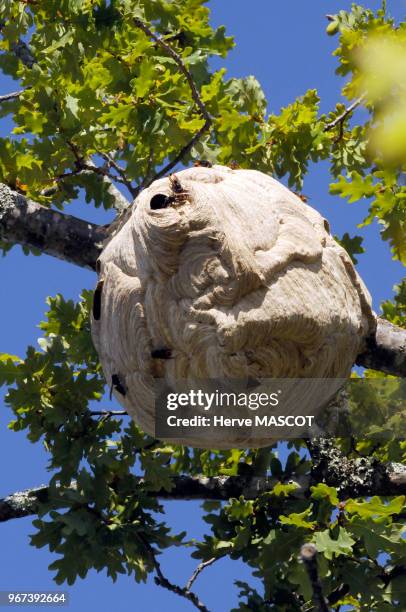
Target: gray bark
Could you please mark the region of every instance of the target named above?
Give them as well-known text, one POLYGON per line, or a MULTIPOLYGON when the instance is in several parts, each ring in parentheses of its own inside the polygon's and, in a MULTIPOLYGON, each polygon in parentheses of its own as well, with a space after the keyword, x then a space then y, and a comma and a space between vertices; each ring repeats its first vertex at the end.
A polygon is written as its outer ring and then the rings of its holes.
POLYGON ((44 253, 89 269, 94 270, 96 261, 101 251, 103 243, 107 236, 106 228, 60 212, 45 207, 13 191, 6 185, 0 183, 0 236, 2 240, 38 249, 44 253))
POLYGON ((359 355, 355 364, 397 376, 406 377, 406 330, 393 325, 389 322, 383 319, 378 318, 376 332, 374 336, 367 339, 367 344, 365 352, 359 355))
MULTIPOLYGON (((406 493, 406 467, 396 463, 382 464, 371 458, 347 460, 341 482, 337 482, 339 465, 344 459, 336 453, 331 462, 327 461, 324 466, 316 459, 314 471, 300 480, 295 495, 299 497, 307 494, 311 485, 321 481, 337 488, 339 499, 345 499, 351 497, 374 495, 392 496, 406 493)), ((173 478, 173 488, 169 492, 165 490, 152 491, 148 494, 161 499, 174 500, 209 499, 226 501, 232 497, 237 498, 242 495, 247 499, 254 499, 262 493, 272 490, 278 479, 267 477, 223 476, 214 477, 194 476, 178 476, 173 478)), ((13 494, 0 500, 0 522, 37 514, 40 503, 50 503, 50 491, 46 485, 13 494)), ((327 459, 331 451, 328 444, 319 451, 322 459, 327 459)), ((142 477, 138 482, 142 485, 142 477)), ((54 501, 58 504, 58 496, 54 501)))

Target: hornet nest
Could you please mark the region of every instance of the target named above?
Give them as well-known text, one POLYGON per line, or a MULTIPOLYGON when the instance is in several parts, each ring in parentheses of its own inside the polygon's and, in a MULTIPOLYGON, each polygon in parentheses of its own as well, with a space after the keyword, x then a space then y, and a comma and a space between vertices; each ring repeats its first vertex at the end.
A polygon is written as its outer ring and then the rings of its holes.
MULTIPOLYGON (((287 378, 347 378, 367 336, 374 330, 375 322, 370 296, 346 252, 331 236, 327 220, 276 180, 258 171, 217 166, 194 167, 154 182, 138 196, 127 220, 106 245, 98 262, 99 281, 96 288, 93 307, 92 333, 105 375, 116 397, 143 431, 155 435, 154 383, 157 377, 176 387, 176 380, 287 378)), ((254 435, 248 440, 234 438, 216 442, 216 448, 268 445, 270 441, 254 435)), ((176 442, 210 448, 210 441, 198 437, 176 442)), ((326 401, 316 396, 311 401, 326 401)))

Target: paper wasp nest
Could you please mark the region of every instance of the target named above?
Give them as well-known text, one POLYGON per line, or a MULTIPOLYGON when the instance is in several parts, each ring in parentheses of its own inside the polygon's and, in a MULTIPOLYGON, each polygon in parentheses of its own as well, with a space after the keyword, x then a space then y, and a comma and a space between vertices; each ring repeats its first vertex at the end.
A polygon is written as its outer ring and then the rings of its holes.
MULTIPOLYGON (((215 166, 192 168, 156 181, 139 195, 127 221, 106 246, 98 263, 99 281, 95 293, 92 324, 93 337, 107 381, 111 382, 115 396, 144 431, 154 436, 154 378, 164 377, 169 382, 177 379, 244 378, 347 378, 357 355, 361 352, 364 338, 373 330, 374 320, 368 292, 345 251, 330 235, 328 224, 322 216, 277 181, 260 172, 215 166)), ((246 445, 255 447, 271 442, 252 438, 246 445)), ((185 443, 207 447, 208 442, 197 439, 185 443)), ((224 441, 224 447, 237 445, 224 441)))

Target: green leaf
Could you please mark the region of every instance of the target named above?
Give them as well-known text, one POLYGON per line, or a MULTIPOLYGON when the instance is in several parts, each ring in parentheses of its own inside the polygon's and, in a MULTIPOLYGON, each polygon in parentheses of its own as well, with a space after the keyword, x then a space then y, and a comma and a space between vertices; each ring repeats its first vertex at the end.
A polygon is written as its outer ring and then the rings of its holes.
POLYGON ((404 537, 405 531, 405 526, 401 525, 374 521, 374 520, 362 518, 358 516, 354 516, 351 520, 349 528, 354 536, 356 537, 358 542, 363 542, 368 555, 372 558, 376 558, 381 553, 391 554, 394 561, 397 557, 399 560, 406 555, 406 542, 404 537))
POLYGON ((233 520, 243 520, 247 518, 252 515, 254 511, 253 507, 255 503, 251 500, 245 500, 242 496, 238 499, 230 499, 230 505, 225 507, 225 511, 228 516, 233 520))
POLYGON ((310 516, 312 512, 311 508, 307 508, 304 512, 300 513, 292 513, 287 516, 281 515, 279 517, 280 522, 285 525, 292 525, 299 528, 309 529, 312 530, 317 525, 316 521, 309 521, 305 519, 310 516))
POLYGON ((406 280, 404 280, 399 284, 394 287, 395 294, 393 302, 389 300, 382 303, 381 306, 383 317, 395 325, 401 326, 401 327, 406 325, 406 280))
POLYGON ((347 251, 355 265, 358 261, 355 255, 365 253, 365 249, 362 247, 363 237, 359 236, 350 237, 349 232, 345 232, 340 240, 337 236, 334 236, 335 240, 347 251))
POLYGON ((370 501, 360 502, 354 500, 350 500, 346 503, 345 510, 350 514, 356 514, 365 519, 370 518, 374 518, 378 519, 382 517, 388 517, 400 513, 405 503, 405 496, 402 495, 394 498, 388 502, 377 496, 372 497, 370 501))
POLYGON ((154 82, 155 76, 155 69, 154 65, 146 61, 144 61, 141 65, 140 71, 138 76, 131 82, 134 92, 137 97, 143 98, 150 90, 154 82))
POLYGON ((299 484, 294 482, 290 482, 292 483, 277 483, 272 489, 271 494, 277 497, 288 497, 288 496, 299 488, 299 484))
POLYGON ((311 497, 316 500, 327 500, 333 506, 337 506, 339 501, 338 498, 337 491, 334 487, 330 487, 324 483, 317 483, 319 484, 310 487, 311 493, 311 497))
POLYGON ((79 104, 79 100, 69 94, 68 94, 65 99, 65 106, 68 111, 72 114, 75 119, 78 119, 79 104))
POLYGON ((347 198, 349 203, 357 201, 363 198, 370 198, 375 194, 379 186, 374 183, 373 175, 369 175, 365 177, 353 170, 349 175, 348 179, 341 175, 338 178, 338 182, 330 185, 330 193, 334 195, 339 195, 340 197, 347 198))
POLYGON ((333 538, 332 533, 329 529, 316 533, 313 539, 313 541, 318 551, 324 553, 325 557, 330 560, 341 555, 351 555, 355 541, 351 536, 348 531, 341 527, 339 527, 337 537, 333 538))
POLYGON ((7 384, 8 385, 12 384, 15 380, 17 375, 18 369, 18 364, 22 363, 22 360, 18 356, 11 355, 4 353, 0 353, 0 386, 7 384))

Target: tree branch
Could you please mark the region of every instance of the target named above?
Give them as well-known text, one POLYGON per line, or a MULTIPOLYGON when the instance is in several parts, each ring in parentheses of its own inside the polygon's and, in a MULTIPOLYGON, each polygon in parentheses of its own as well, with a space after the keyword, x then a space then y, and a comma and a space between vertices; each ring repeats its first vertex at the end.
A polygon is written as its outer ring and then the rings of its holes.
POLYGON ((185 588, 189 591, 194 582, 202 571, 207 567, 211 565, 219 559, 221 557, 214 557, 206 561, 202 562, 198 565, 188 581, 185 588))
POLYGON ((145 34, 151 38, 173 59, 186 79, 191 91, 192 98, 204 120, 204 124, 192 138, 181 150, 178 155, 156 174, 151 179, 144 182, 142 187, 147 187, 155 180, 167 174, 179 163, 206 131, 208 131, 212 125, 212 119, 198 91, 192 75, 186 66, 182 58, 165 40, 158 36, 141 20, 137 18, 134 21, 135 25, 142 30, 145 34))
MULTIPOLYGON (((138 188, 133 186, 132 182, 128 178, 126 174, 125 169, 120 166, 110 154, 100 153, 100 154, 106 161, 107 167, 112 167, 117 173, 119 177, 113 177, 126 186, 129 191, 134 198, 138 195, 138 188)), ((100 169, 100 171, 103 172, 103 168, 100 169)), ((109 174, 108 177, 113 178, 109 174)))
POLYGON ((346 118, 362 103, 365 98, 365 95, 361 95, 363 96, 358 97, 355 101, 344 110, 342 114, 341 114, 332 121, 327 124, 324 128, 324 132, 333 130, 338 124, 342 125, 346 118))
POLYGON ((105 185, 108 193, 113 199, 114 203, 113 207, 120 213, 129 208, 130 203, 114 184, 113 179, 123 182, 123 180, 118 177, 111 177, 108 172, 102 168, 100 168, 90 160, 85 160, 76 144, 70 140, 66 140, 66 143, 74 155, 76 168, 71 174, 58 177, 59 181, 67 176, 91 174, 93 173, 98 175, 105 185))
POLYGON ((367 339, 366 350, 356 358, 356 365, 381 371, 396 376, 406 377, 406 329, 400 328, 381 318, 377 318, 377 328, 375 334, 367 339))
POLYGON ((201 137, 207 130, 209 126, 205 123, 185 146, 181 150, 174 159, 165 166, 150 179, 146 181, 143 187, 147 187, 154 181, 168 174, 177 164, 181 162, 184 157, 199 140, 201 137))
POLYGON ((306 441, 312 458, 312 468, 308 487, 323 482, 337 489, 338 497, 342 500, 355 497, 376 495, 381 496, 394 496, 406 493, 406 466, 399 463, 381 463, 376 457, 361 457, 354 459, 349 459, 335 445, 332 439, 321 438, 306 441))
POLYGON ((180 587, 169 581, 163 573, 160 564, 156 558, 156 554, 153 548, 143 535, 144 534, 138 533, 138 537, 142 542, 155 569, 156 573, 155 582, 157 585, 167 589, 172 592, 188 600, 201 612, 209 612, 208 608, 199 600, 198 596, 187 587, 180 587))
MULTIPOLYGON (((346 460, 338 449, 334 453, 327 441, 318 452, 314 451, 315 466, 311 475, 301 477, 295 495, 300 496, 308 494, 311 486, 317 482, 324 482, 328 485, 336 487, 339 498, 343 500, 349 498, 372 495, 385 496, 394 496, 406 493, 406 467, 397 463, 382 464, 374 458, 363 458, 352 460, 346 460)), ((165 489, 147 492, 148 494, 161 499, 176 500, 208 499, 226 501, 232 497, 237 498, 241 495, 248 499, 254 499, 263 493, 271 491, 278 480, 272 477, 219 476, 215 477, 195 476, 178 476, 173 478, 173 487, 169 492, 165 489)), ((12 494, 0 501, 0 522, 36 514, 40 503, 50 502, 50 493, 47 485, 12 494)), ((138 476, 137 485, 142 486, 144 479, 138 476)), ((72 484, 73 489, 77 486, 72 484)))
MULTIPOLYGON (((94 164, 88 161, 80 172, 80 174, 84 175, 87 173, 94 173, 98 174, 105 185, 108 193, 112 197, 114 202, 113 207, 119 214, 131 206, 131 202, 126 198, 114 184, 113 180, 108 173, 104 172, 94 164)), ((118 182, 123 182, 119 178, 115 177, 118 182)))
MULTIPOLYGON (((67 172, 58 176, 53 179, 55 184, 52 186, 44 189, 40 192, 43 197, 50 197, 58 191, 60 183, 69 178, 97 174, 100 180, 102 180, 106 187, 107 192, 113 200, 113 207, 119 214, 131 206, 131 202, 126 198, 114 184, 112 178, 108 173, 104 172, 95 165, 88 162, 87 164, 83 164, 81 168, 79 169, 67 172)), ((118 182, 124 182, 119 180, 118 182)))
POLYGON ((313 595, 313 602, 316 608, 320 612, 329 612, 328 606, 323 594, 322 587, 319 578, 317 560, 317 550, 314 544, 308 543, 302 546, 300 555, 305 567, 311 583, 313 595))
POLYGON ((18 98, 24 91, 25 90, 19 90, 21 91, 17 91, 6 94, 0 96, 0 104, 6 101, 7 101, 18 98))
POLYGON ((90 412, 91 416, 101 416, 105 417, 124 416, 128 416, 128 413, 124 410, 116 410, 118 411, 112 410, 102 410, 100 411, 92 411, 90 412))
POLYGON ((107 236, 107 229, 75 217, 50 209, 30 200, 10 189, 7 185, 0 183, 0 237, 7 242, 16 243, 38 249, 44 253, 89 269, 94 270, 96 261, 102 249, 103 242, 107 236))
POLYGON ((42 486, 15 493, 1 500, 0 501, 0 522, 4 522, 12 519, 25 517, 31 515, 36 514, 40 503, 46 502, 49 498, 49 490, 47 486, 42 486))

